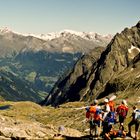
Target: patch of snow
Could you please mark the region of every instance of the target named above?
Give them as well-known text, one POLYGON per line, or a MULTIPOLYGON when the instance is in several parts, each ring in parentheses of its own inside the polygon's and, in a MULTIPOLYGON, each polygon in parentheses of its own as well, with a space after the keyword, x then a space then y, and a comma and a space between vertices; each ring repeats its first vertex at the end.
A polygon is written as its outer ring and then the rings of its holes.
POLYGON ((65 29, 67 30, 60 31, 60 35, 61 34, 67 33, 66 34, 68 33, 73 34, 78 36, 82 36, 83 34, 83 32, 79 32, 71 30, 65 29))
POLYGON ((129 48, 128 51, 130 53, 132 53, 133 49, 135 49, 140 52, 140 49, 139 48, 132 45, 131 46, 130 50, 129 48))
POLYGON ((111 40, 113 37, 113 35, 101 35, 94 32, 81 32, 65 29, 67 30, 63 30, 59 32, 53 32, 45 34, 43 34, 37 35, 39 34, 25 33, 25 34, 13 31, 7 27, 4 27, 0 29, 0 33, 3 34, 11 32, 19 35, 25 36, 28 37, 26 36, 31 36, 44 40, 50 40, 64 36, 62 37, 64 37, 68 35, 68 34, 75 35, 87 40, 91 40, 93 41, 100 42, 100 40, 111 40))

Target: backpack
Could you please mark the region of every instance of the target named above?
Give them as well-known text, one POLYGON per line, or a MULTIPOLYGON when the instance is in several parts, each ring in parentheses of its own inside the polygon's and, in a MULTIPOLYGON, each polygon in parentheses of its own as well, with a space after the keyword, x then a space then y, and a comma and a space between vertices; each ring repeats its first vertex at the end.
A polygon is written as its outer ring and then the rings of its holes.
POLYGON ((109 101, 109 104, 108 102, 110 109, 110 111, 113 112, 115 111, 115 103, 113 101, 109 101))
POLYGON ((135 118, 138 123, 140 123, 140 110, 136 110, 135 114, 135 118))
POLYGON ((98 121, 99 119, 100 121, 101 116, 102 115, 100 115, 102 111, 100 109, 96 109, 96 112, 94 114, 94 120, 98 121))
POLYGON ((94 120, 94 117, 96 113, 96 107, 94 106, 90 106, 89 110, 89 114, 88 114, 90 119, 94 120))
POLYGON ((91 117, 94 118, 94 114, 96 113, 96 107, 94 106, 89 106, 91 107, 87 107, 86 110, 86 118, 90 119, 89 118, 91 117))
POLYGON ((106 121, 108 125, 115 124, 116 122, 116 114, 113 112, 109 112, 107 115, 106 119, 105 117, 105 123, 106 121))
POLYGON ((117 114, 118 112, 119 116, 124 117, 126 117, 127 113, 127 107, 123 106, 125 105, 120 105, 117 109, 117 114))
POLYGON ((91 112, 89 113, 94 113, 95 115, 96 111, 96 107, 95 106, 91 106, 89 110, 91 112))

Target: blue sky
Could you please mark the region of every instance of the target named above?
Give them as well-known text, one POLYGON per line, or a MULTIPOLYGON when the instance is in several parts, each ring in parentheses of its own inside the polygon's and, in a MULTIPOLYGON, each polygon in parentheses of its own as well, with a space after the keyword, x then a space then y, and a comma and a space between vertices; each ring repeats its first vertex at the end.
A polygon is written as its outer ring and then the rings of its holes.
POLYGON ((121 31, 126 27, 130 27, 136 24, 140 19, 140 0, 0 0, 0 28, 6 26, 10 28, 15 31, 23 33, 33 33, 38 34, 51 32, 60 31, 66 29, 81 31, 86 31, 86 32, 90 31, 97 32, 101 34, 107 34, 109 33, 114 34, 121 31))

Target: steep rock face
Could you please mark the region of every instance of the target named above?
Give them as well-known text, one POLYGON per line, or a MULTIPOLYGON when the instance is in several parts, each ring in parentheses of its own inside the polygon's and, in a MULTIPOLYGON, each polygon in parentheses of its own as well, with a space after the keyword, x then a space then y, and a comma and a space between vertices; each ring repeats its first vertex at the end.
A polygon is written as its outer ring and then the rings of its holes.
POLYGON ((93 68, 97 65, 97 60, 100 56, 101 52, 105 49, 103 47, 99 47, 94 49, 89 53, 89 54, 82 57, 76 64, 74 68, 70 72, 65 75, 62 76, 57 82, 53 89, 48 96, 41 104, 51 104, 56 105, 59 103, 57 102, 62 103, 67 101, 73 101, 80 100, 80 96, 82 96, 78 93, 84 88, 86 88, 88 83, 87 82, 91 76, 93 72, 93 68))
MULTIPOLYGON (((96 71, 95 72, 95 77, 90 86, 90 91, 94 93, 93 99, 95 97, 96 97, 100 96, 100 98, 102 93, 105 94, 101 96, 103 96, 104 96, 109 93, 104 93, 104 91, 106 87, 108 82, 116 77, 121 72, 130 67, 131 64, 140 51, 140 29, 138 28, 139 22, 138 24, 130 29, 126 28, 121 34, 116 34, 116 35, 107 48, 102 54, 99 60, 98 61, 99 66, 98 66, 96 71)), ((119 90, 120 89, 115 89, 115 91, 119 90)), ((107 91, 110 92, 112 91, 107 91)))
MULTIPOLYGON (((86 73, 86 77, 84 72, 84 76, 80 77, 80 72, 76 69, 80 69, 82 67, 82 63, 78 66, 77 64, 73 70, 74 75, 71 73, 66 76, 67 77, 62 80, 58 81, 58 82, 50 94, 51 95, 46 98, 46 100, 45 104, 50 104, 55 105, 70 101, 81 100, 91 100, 94 98, 98 98, 103 97, 113 92, 117 92, 121 89, 117 87, 119 86, 113 86, 115 85, 109 86, 109 83, 113 80, 112 85, 114 83, 116 79, 119 75, 121 73, 127 73, 130 69, 132 67, 137 67, 139 62, 140 44, 140 21, 138 24, 130 29, 126 28, 119 34, 117 33, 110 43, 108 45, 106 49, 102 52, 102 53, 98 60, 97 58, 91 67, 86 67, 88 68, 86 73), (73 78, 78 72, 79 76, 77 76, 75 81, 71 82, 73 78)), ((76 64, 80 63, 81 59, 80 61, 76 64)))

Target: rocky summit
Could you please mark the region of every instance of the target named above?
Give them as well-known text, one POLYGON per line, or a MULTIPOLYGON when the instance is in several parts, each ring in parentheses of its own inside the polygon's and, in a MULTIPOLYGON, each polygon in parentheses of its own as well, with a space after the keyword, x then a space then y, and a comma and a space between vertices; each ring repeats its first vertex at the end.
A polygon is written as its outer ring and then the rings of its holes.
POLYGON ((140 92, 140 64, 139 66, 140 60, 140 21, 136 25, 129 29, 125 28, 121 33, 117 33, 108 45, 105 50, 97 48, 97 52, 94 50, 80 59, 75 66, 71 71, 71 72, 59 79, 55 86, 42 104, 46 104, 46 105, 50 104, 55 106, 61 104, 65 102, 74 101, 91 101, 95 98, 101 98, 114 93, 118 95, 122 95, 125 99, 133 95, 138 95, 140 92))

